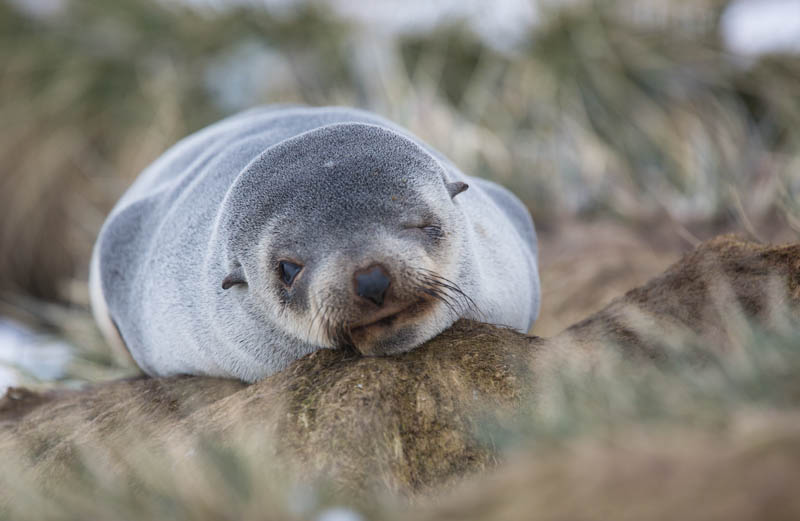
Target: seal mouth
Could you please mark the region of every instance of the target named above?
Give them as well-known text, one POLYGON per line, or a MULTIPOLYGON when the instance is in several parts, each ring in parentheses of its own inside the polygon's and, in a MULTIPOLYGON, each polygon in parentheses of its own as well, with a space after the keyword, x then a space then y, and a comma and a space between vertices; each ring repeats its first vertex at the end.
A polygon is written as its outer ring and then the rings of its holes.
POLYGON ((427 303, 424 299, 419 299, 407 305, 395 306, 369 316, 360 321, 352 323, 348 326, 349 339, 353 347, 366 356, 372 356, 384 354, 383 350, 377 347, 376 343, 381 343, 383 339, 391 337, 392 331, 414 317, 424 312, 428 308, 427 303))
POLYGON ((405 306, 396 306, 382 311, 363 320, 350 324, 348 328, 352 334, 378 326, 391 326, 401 315, 410 314, 416 314, 416 311, 423 305, 424 301, 420 300, 405 306))

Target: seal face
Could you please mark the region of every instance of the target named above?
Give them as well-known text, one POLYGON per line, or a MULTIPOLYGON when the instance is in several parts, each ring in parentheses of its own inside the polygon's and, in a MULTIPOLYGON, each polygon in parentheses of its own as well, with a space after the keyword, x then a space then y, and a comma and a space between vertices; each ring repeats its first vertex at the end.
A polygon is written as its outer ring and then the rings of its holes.
POLYGON ((510 192, 490 182, 465 176, 444 158, 404 130, 370 113, 344 108, 265 107, 231 117, 181 141, 145 170, 112 211, 95 245, 91 276, 93 308, 101 326, 109 333, 112 323, 136 362, 150 375, 197 374, 232 377, 252 381, 280 370, 294 360, 320 348, 352 347, 366 355, 385 355, 411 350, 463 317, 528 330, 539 312, 539 287, 535 231, 527 210, 510 192))

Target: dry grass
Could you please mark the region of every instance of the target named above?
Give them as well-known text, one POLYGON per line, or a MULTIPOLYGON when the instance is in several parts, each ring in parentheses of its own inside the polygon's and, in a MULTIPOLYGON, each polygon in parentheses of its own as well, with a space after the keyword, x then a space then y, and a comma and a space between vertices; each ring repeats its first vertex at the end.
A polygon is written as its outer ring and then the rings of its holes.
POLYGON ((296 362, 288 370, 252 385, 201 377, 116 381, 82 390, 39 395, 16 391, 0 402, 0 450, 6 463, 0 470, 0 507, 16 518, 81 518, 88 514, 104 519, 152 517, 262 519, 270 515, 308 518, 331 504, 349 503, 378 518, 391 517, 388 506, 417 509, 404 515, 516 519, 533 507, 544 517, 668 516, 674 507, 688 518, 709 519, 722 512, 743 520, 796 512, 797 443, 800 355, 796 323, 800 306, 800 245, 769 247, 724 237, 706 243, 660 275, 550 340, 529 336, 465 321, 417 350, 396 357, 362 358, 344 351, 322 350, 296 362), (707 508, 691 509, 698 497, 710 498, 707 508), (292 504, 298 493, 302 508, 292 504))
POLYGON ((689 519, 694 520, 792 520, 800 516, 800 500, 796 493, 800 477, 800 419, 797 414, 767 414, 751 412, 737 415, 725 432, 703 432, 687 427, 643 427, 605 437, 598 435, 515 455, 510 463, 493 475, 475 482, 430 509, 419 519, 440 520, 517 520, 534 518, 544 520, 582 519, 653 520, 689 519))
POLYGON ((528 204, 542 230, 552 230, 571 217, 607 216, 635 225, 668 220, 678 231, 696 221, 722 223, 764 239, 773 236, 775 228, 800 230, 796 201, 799 110, 796 94, 800 64, 790 56, 767 57, 750 69, 741 68, 720 46, 715 21, 721 11, 719 1, 695 2, 690 10, 676 8, 674 16, 645 25, 632 22, 624 3, 583 1, 568 9, 543 10, 543 20, 511 54, 494 51, 458 22, 429 33, 384 40, 310 3, 278 16, 252 6, 207 12, 148 0, 126 0, 110 3, 70 0, 65 11, 51 18, 31 18, 4 0, 0 3, 0 58, 2 62, 0 115, 6 127, 0 141, 0 288, 7 302, 20 294, 86 306, 85 280, 90 247, 106 212, 140 170, 179 138, 237 108, 270 101, 353 105, 372 109, 406 126, 437 147, 469 173, 493 178, 512 188, 528 204), (220 92, 226 88, 240 93, 231 100, 220 92))
POLYGON ((645 284, 680 255, 718 232, 735 229, 764 241, 798 239, 799 61, 796 56, 768 56, 746 69, 722 49, 716 23, 725 2, 698 1, 666 18, 642 24, 630 18, 630 2, 582 1, 543 12, 543 20, 511 54, 492 50, 461 23, 391 40, 366 33, 310 3, 279 17, 251 6, 225 11, 199 11, 151 0, 70 0, 68 10, 52 18, 32 18, 0 0, 0 119, 0 313, 43 327, 69 340, 77 348, 68 383, 116 380, 81 391, 64 391, 64 382, 38 382, 45 394, 17 392, 0 401, 0 519, 308 519, 345 500, 359 505, 369 517, 396 519, 397 495, 418 504, 402 517, 517 519, 535 511, 544 519, 675 518, 796 519, 798 374, 797 247, 767 248, 729 239, 716 242, 645 284), (407 126, 469 172, 509 185, 529 206, 540 230, 544 308, 534 333, 555 338, 532 339, 474 324, 462 324, 424 348, 399 359, 359 360, 326 350, 301 361, 290 371, 253 386, 198 378, 118 381, 131 370, 112 358, 88 317, 85 281, 90 247, 106 213, 139 171, 179 138, 243 105, 281 101, 362 106, 407 126), (246 85, 233 105, 208 78, 216 69, 230 85, 246 85))

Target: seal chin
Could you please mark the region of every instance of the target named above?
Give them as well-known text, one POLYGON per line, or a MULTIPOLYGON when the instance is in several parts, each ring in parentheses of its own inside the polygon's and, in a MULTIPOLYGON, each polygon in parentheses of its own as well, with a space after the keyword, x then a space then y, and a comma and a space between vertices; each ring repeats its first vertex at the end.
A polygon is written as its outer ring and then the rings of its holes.
POLYGON ((399 353, 414 348, 416 344, 408 342, 408 334, 409 328, 419 324, 419 317, 431 310, 431 302, 421 299, 410 304, 400 305, 381 310, 349 325, 349 336, 353 346, 364 356, 377 356, 399 353))

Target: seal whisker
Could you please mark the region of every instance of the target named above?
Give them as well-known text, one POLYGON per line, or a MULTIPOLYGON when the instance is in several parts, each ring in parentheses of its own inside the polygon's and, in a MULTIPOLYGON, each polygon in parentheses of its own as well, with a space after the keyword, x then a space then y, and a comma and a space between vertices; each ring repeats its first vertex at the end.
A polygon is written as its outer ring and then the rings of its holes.
POLYGON ((425 274, 423 276, 428 283, 436 285, 445 288, 460 297, 459 301, 463 302, 464 308, 460 311, 470 311, 477 315, 481 320, 485 319, 485 315, 478 307, 472 298, 468 295, 454 282, 431 270, 422 268, 419 270, 425 274))
POLYGON ((340 321, 338 308, 330 304, 326 304, 324 313, 326 318, 326 335, 335 348, 339 344, 338 325, 340 321))
POLYGON ((422 278, 423 292, 436 298, 446 304, 451 311, 458 316, 463 311, 463 307, 458 298, 455 298, 447 288, 445 288, 440 284, 436 284, 436 282, 426 278, 422 278))
POLYGON ((349 328, 342 318, 338 309, 331 306, 325 305, 326 315, 326 327, 327 335, 336 348, 346 348, 352 346, 353 344, 349 328))
POLYGON ((470 310, 480 317, 485 319, 485 314, 481 311, 473 299, 468 295, 455 283, 446 278, 441 276, 442 275, 435 274, 435 277, 444 285, 464 298, 467 303, 468 309, 470 310))
POLYGON ((456 316, 462 316, 466 308, 466 307, 458 292, 447 286, 435 280, 427 278, 423 280, 429 290, 435 292, 444 303, 445 301, 456 316))
POLYGON ((325 334, 333 346, 337 348, 338 341, 334 324, 332 318, 328 312, 330 308, 327 306, 325 306, 324 321, 324 326, 325 334))
POLYGON ((318 307, 316 311, 313 316, 308 329, 306 335, 310 343, 312 331, 318 318, 320 318, 322 312, 325 308, 328 300, 331 298, 331 294, 329 292, 321 299, 318 307))
POLYGON ((422 292, 442 302, 454 315, 458 316, 459 314, 458 310, 454 306, 450 300, 445 297, 442 293, 434 289, 428 288, 423 288, 422 292))

